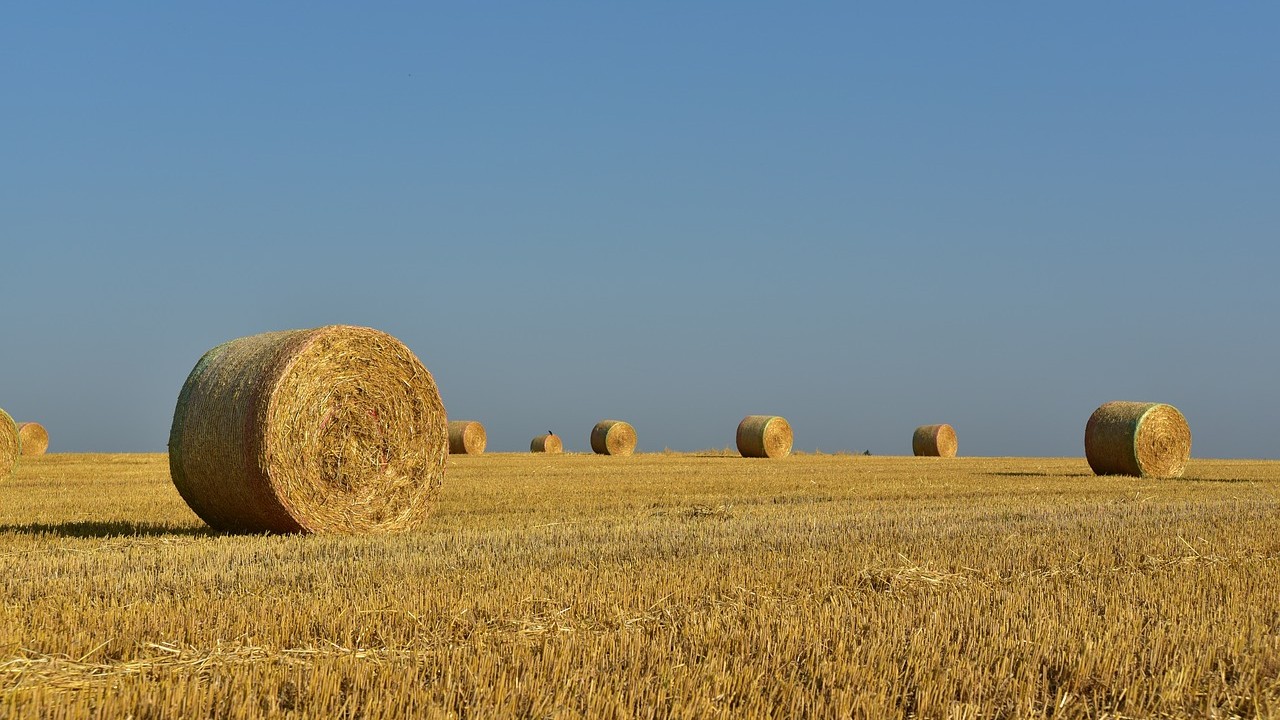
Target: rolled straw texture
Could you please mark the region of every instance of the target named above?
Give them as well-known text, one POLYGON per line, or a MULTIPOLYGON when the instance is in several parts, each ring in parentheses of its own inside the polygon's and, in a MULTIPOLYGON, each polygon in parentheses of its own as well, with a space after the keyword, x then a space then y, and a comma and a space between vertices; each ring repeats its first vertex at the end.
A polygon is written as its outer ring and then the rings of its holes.
POLYGON ((449 454, 461 454, 478 455, 484 452, 487 442, 487 436, 485 428, 479 421, 450 421, 448 424, 449 454))
POLYGON ((6 478, 11 476, 15 470, 18 458, 21 453, 21 443, 17 428, 12 418, 4 410, 0 408, 0 478, 6 478))
POLYGON ((595 454, 626 456, 633 454, 637 441, 636 431, 632 425, 624 421, 616 420, 603 420, 593 427, 590 437, 590 445, 595 454))
POLYGON ((38 456, 46 453, 49 445, 49 436, 47 430, 40 423, 32 422, 17 423, 17 430, 20 441, 21 456, 38 456))
POLYGON ((1143 477, 1172 478, 1180 477, 1190 456, 1191 433, 1184 416, 1174 406, 1158 403, 1116 401, 1103 404, 1090 417, 1085 429, 1085 449, 1087 461, 1097 475, 1126 475, 1143 477))
POLYGON ((762 458, 781 458, 790 455, 793 442, 793 433, 791 427, 785 418, 779 416, 763 415, 749 415, 742 420, 737 428, 736 441, 739 452, 743 457, 762 458))
POLYGON ((918 456, 955 457, 958 446, 957 438, 953 427, 948 424, 935 424, 918 427, 914 432, 912 441, 913 455, 918 456))
POLYGON ((244 532, 319 532, 352 533, 403 531, 420 524, 430 511, 442 485, 447 452, 446 412, 431 374, 411 351, 390 335, 368 328, 335 325, 313 329, 275 332, 232 340, 207 352, 191 372, 178 399, 169 441, 171 477, 184 500, 214 529, 244 532))
POLYGON ((531 442, 530 451, 534 453, 550 453, 554 454, 563 452, 563 445, 560 437, 553 434, 545 434, 534 437, 531 442))

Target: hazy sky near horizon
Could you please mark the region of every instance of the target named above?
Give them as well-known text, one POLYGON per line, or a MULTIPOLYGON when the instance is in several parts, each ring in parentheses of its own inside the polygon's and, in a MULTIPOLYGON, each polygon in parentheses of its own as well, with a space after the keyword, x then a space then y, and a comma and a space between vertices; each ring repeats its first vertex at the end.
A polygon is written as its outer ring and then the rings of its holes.
POLYGON ((525 450, 533 434, 555 429, 570 450, 587 450, 590 426, 608 416, 633 422, 643 450, 727 447, 745 413, 784 414, 794 425, 797 449, 907 454, 916 424, 952 422, 967 455, 1081 455, 1084 423, 1097 404, 1114 399, 1169 401, 1189 417, 1196 456, 1277 458, 1280 232, 1280 6, 1267 3, 755 3, 115 3, 10 4, 0 27, 0 258, 10 311, 0 338, 0 408, 49 427, 54 451, 164 451, 180 384, 204 351, 227 339, 269 330, 347 323, 377 327, 402 339, 434 373, 451 417, 484 421, 493 450, 525 450))

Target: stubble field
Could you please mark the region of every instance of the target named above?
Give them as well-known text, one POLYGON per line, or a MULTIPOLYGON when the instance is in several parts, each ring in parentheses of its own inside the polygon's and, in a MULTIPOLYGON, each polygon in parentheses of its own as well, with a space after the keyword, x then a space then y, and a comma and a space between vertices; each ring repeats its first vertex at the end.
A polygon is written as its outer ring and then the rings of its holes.
POLYGON ((1083 459, 955 459, 806 455, 771 462, 710 454, 643 454, 628 458, 507 454, 450 458, 443 501, 422 531, 390 537, 234 536, 213 534, 188 510, 170 482, 165 455, 54 455, 24 460, 15 477, 0 486, 0 716, 91 717, 1107 717, 1277 715, 1280 705, 1280 462, 1192 461, 1184 479, 1169 482, 1093 476, 1083 459))

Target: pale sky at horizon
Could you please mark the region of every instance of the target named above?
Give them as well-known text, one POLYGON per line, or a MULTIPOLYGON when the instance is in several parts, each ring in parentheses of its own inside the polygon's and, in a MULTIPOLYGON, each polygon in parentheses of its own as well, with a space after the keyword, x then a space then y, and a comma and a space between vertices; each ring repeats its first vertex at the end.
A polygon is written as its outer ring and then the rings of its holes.
POLYGON ((1196 457, 1280 457, 1275 438, 1280 201, 1280 8, 1269 4, 1075 3, 1070 6, 804 3, 427 5, 414 3, 162 4, 18 3, 0 27, 0 255, 11 313, 0 339, 0 409, 49 427, 52 451, 164 451, 179 387, 202 353, 222 341, 257 332, 340 323, 373 326, 401 338, 435 375, 451 418, 482 420, 494 451, 526 451, 530 437, 551 428, 581 452, 595 421, 614 416, 636 425, 641 451, 728 447, 744 414, 784 414, 795 427, 797 449, 907 454, 915 425, 951 422, 964 455, 1082 455, 1083 426, 1095 406, 1113 399, 1171 402, 1189 418, 1196 457))

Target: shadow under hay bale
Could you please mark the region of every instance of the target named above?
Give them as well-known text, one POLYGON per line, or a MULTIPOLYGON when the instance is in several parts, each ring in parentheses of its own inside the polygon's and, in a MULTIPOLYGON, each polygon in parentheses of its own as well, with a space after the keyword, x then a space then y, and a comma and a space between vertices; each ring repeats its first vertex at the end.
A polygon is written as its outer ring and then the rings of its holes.
POLYGON ((21 456, 36 456, 43 455, 47 452, 49 444, 49 434, 44 426, 36 422, 25 422, 16 424, 20 440, 21 456))
POLYGON ((1190 455, 1192 435, 1185 417, 1173 406, 1160 403, 1114 401, 1103 404, 1089 417, 1085 433, 1085 454, 1090 466, 1097 475, 1126 475, 1138 477, 1181 478, 1190 455))
POLYGON ((178 399, 169 441, 171 478, 184 499, 205 522, 217 530, 248 532, 383 532, 407 530, 424 522, 442 486, 448 447, 445 410, 431 374, 411 351, 390 335, 363 327, 328 326, 315 329, 275 332, 232 340, 207 352, 191 372, 178 399))
POLYGON ((487 434, 483 424, 476 421, 449 421, 448 425, 449 443, 449 454, 457 454, 478 455, 484 453, 487 443, 487 434))
POLYGON ((793 441, 793 431, 787 420, 781 416, 761 415, 749 415, 742 420, 737 428, 736 442, 739 453, 744 457, 757 458, 786 458, 791 452, 793 441))
POLYGON ((603 420, 593 427, 590 437, 590 445, 595 454, 622 456, 632 455, 637 443, 637 436, 634 427, 625 421, 615 420, 603 420))
POLYGON ((548 433, 534 437, 530 445, 530 452, 537 453, 558 454, 563 452, 563 444, 560 437, 552 433, 548 433))
POLYGON ((944 457, 948 458, 956 456, 958 443, 954 429, 948 424, 933 424, 919 427, 914 431, 912 441, 913 455, 918 456, 944 457))

